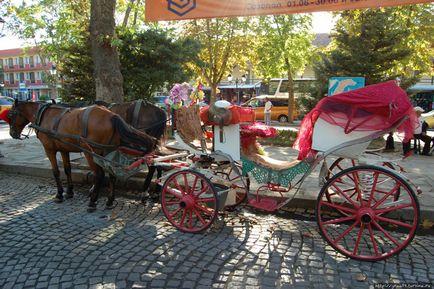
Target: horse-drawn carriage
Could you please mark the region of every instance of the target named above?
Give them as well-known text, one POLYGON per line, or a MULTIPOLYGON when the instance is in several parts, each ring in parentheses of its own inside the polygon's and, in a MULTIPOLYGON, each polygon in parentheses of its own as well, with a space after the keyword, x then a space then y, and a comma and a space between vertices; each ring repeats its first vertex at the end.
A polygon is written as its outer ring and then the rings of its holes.
POLYGON ((344 169, 332 175, 325 164, 326 158, 332 155, 358 160, 370 141, 391 131, 400 130, 407 132, 407 138, 411 137, 413 118, 411 106, 405 93, 391 81, 322 100, 304 119, 295 145, 300 151, 298 160, 279 161, 269 158, 258 151, 256 137, 273 135, 273 129, 253 123, 249 117, 249 113, 239 108, 219 102, 200 114, 198 106, 181 107, 176 113, 176 130, 174 135, 180 151, 170 155, 161 155, 130 158, 125 167, 128 171, 146 162, 153 171, 157 168, 165 172, 156 180, 161 186, 161 204, 163 212, 171 224, 185 232, 198 233, 210 227, 220 211, 246 202, 250 206, 263 211, 275 211, 286 205, 291 199, 290 189, 297 192, 305 179, 319 164, 323 164, 320 175, 323 185, 318 196, 315 210, 320 232, 331 246, 346 256, 357 259, 374 261, 384 259, 400 252, 411 242, 417 230, 419 221, 419 205, 412 183, 400 173, 382 165, 384 161, 380 160, 378 165, 362 164, 344 169), (201 119, 206 124, 211 124, 213 128, 212 144, 206 140, 201 124, 201 119), (251 193, 253 186, 256 192, 251 193))

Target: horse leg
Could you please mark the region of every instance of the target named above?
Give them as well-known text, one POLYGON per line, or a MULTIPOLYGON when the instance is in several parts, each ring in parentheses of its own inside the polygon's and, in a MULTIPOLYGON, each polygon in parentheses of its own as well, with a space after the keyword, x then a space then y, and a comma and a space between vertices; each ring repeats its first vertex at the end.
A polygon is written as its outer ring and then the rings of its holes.
POLYGON ((63 202, 63 189, 62 184, 60 178, 60 173, 57 162, 56 156, 56 152, 54 151, 50 151, 46 150, 46 154, 51 164, 52 168, 53 175, 55 179, 57 187, 57 193, 55 197, 54 201, 58 203, 63 202))
POLYGON ((109 193, 108 198, 106 204, 106 209, 112 209, 114 208, 113 203, 114 205, 115 196, 115 192, 116 176, 109 174, 109 193))
POLYGON ((64 166, 64 171, 67 178, 67 186, 66 197, 67 199, 72 198, 74 194, 73 191, 73 186, 72 182, 71 171, 70 156, 68 152, 61 152, 61 154, 64 166))
POLYGON ((89 166, 93 172, 94 176, 94 184, 90 191, 90 199, 88 207, 88 212, 92 212, 96 210, 97 201, 100 188, 104 179, 104 170, 94 162, 91 154, 85 153, 85 156, 89 165, 89 166))

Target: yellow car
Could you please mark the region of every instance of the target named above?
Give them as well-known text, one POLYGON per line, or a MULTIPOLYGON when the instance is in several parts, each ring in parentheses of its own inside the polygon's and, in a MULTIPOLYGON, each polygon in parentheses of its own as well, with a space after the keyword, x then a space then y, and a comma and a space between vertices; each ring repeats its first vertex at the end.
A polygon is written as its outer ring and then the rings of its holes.
POLYGON ((0 113, 7 109, 11 109, 14 102, 14 99, 10 97, 4 96, 0 96, 0 113))
MULTIPOLYGON (((245 107, 249 107, 255 110, 255 114, 256 120, 264 120, 264 114, 265 98, 268 98, 272 102, 271 117, 271 121, 277 121, 281 123, 288 122, 288 97, 274 96, 258 96, 254 97, 243 104, 241 106, 245 107)), ((294 118, 298 118, 298 113, 294 107, 294 118)))
POLYGON ((427 122, 428 125, 430 129, 434 129, 434 110, 431 111, 426 113, 422 113, 422 115, 421 115, 425 122, 427 122))

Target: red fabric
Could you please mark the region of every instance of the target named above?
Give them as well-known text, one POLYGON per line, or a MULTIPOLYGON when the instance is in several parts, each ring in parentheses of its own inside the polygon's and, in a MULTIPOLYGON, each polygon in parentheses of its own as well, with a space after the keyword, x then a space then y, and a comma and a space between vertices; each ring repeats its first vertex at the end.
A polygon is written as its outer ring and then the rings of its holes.
MULTIPOLYGON (((232 118, 230 124, 236 124, 242 122, 253 122, 255 119, 255 114, 253 109, 249 108, 242 108, 238 106, 232 105, 228 107, 232 114, 232 118)), ((218 124, 211 121, 210 121, 208 116, 209 106, 205 106, 200 109, 200 118, 202 122, 206 125, 218 125, 218 124)))
POLYGON ((9 123, 10 121, 8 117, 8 112, 9 114, 10 109, 5 109, 7 110, 3 110, 0 114, 0 119, 5 121, 5 122, 9 123))
POLYGON ((371 85, 355 90, 324 98, 317 104, 315 108, 306 115, 303 120, 296 140, 292 148, 299 149, 299 154, 298 159, 304 159, 311 151, 313 127, 318 117, 331 124, 341 126, 347 134, 352 131, 376 131, 386 129, 390 127, 405 115, 410 116, 398 129, 399 132, 405 132, 405 137, 404 141, 410 140, 413 136, 413 131, 415 126, 416 116, 407 94, 393 81, 388 81, 382 83, 371 85))
POLYGON ((255 123, 251 124, 241 124, 240 127, 240 131, 241 145, 243 149, 247 149, 252 146, 256 144, 256 137, 268 138, 277 136, 278 132, 275 128, 267 126, 261 123, 255 123))
POLYGON ((240 133, 241 137, 257 136, 259 137, 266 138, 273 137, 277 136, 278 132, 276 128, 264 125, 265 124, 259 123, 254 123, 252 124, 242 124, 240 127, 240 133))

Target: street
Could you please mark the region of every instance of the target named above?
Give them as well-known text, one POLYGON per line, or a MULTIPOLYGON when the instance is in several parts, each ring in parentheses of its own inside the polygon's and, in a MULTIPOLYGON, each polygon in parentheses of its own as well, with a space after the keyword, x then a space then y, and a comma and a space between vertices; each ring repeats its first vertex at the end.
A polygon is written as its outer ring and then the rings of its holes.
POLYGON ((432 288, 434 277, 433 235, 419 234, 400 255, 375 263, 350 260, 335 252, 320 236, 313 218, 302 214, 284 212, 277 215, 265 215, 242 207, 240 211, 229 213, 206 233, 198 234, 187 234, 178 231, 167 222, 158 203, 149 202, 145 204, 130 199, 118 198, 116 208, 111 211, 102 209, 106 198, 101 196, 97 211, 91 214, 86 212, 88 186, 75 185, 76 197, 58 205, 52 201, 56 190, 53 180, 5 173, 0 172, 0 288, 231 288, 372 288, 377 283, 416 283, 427 288, 432 288))

